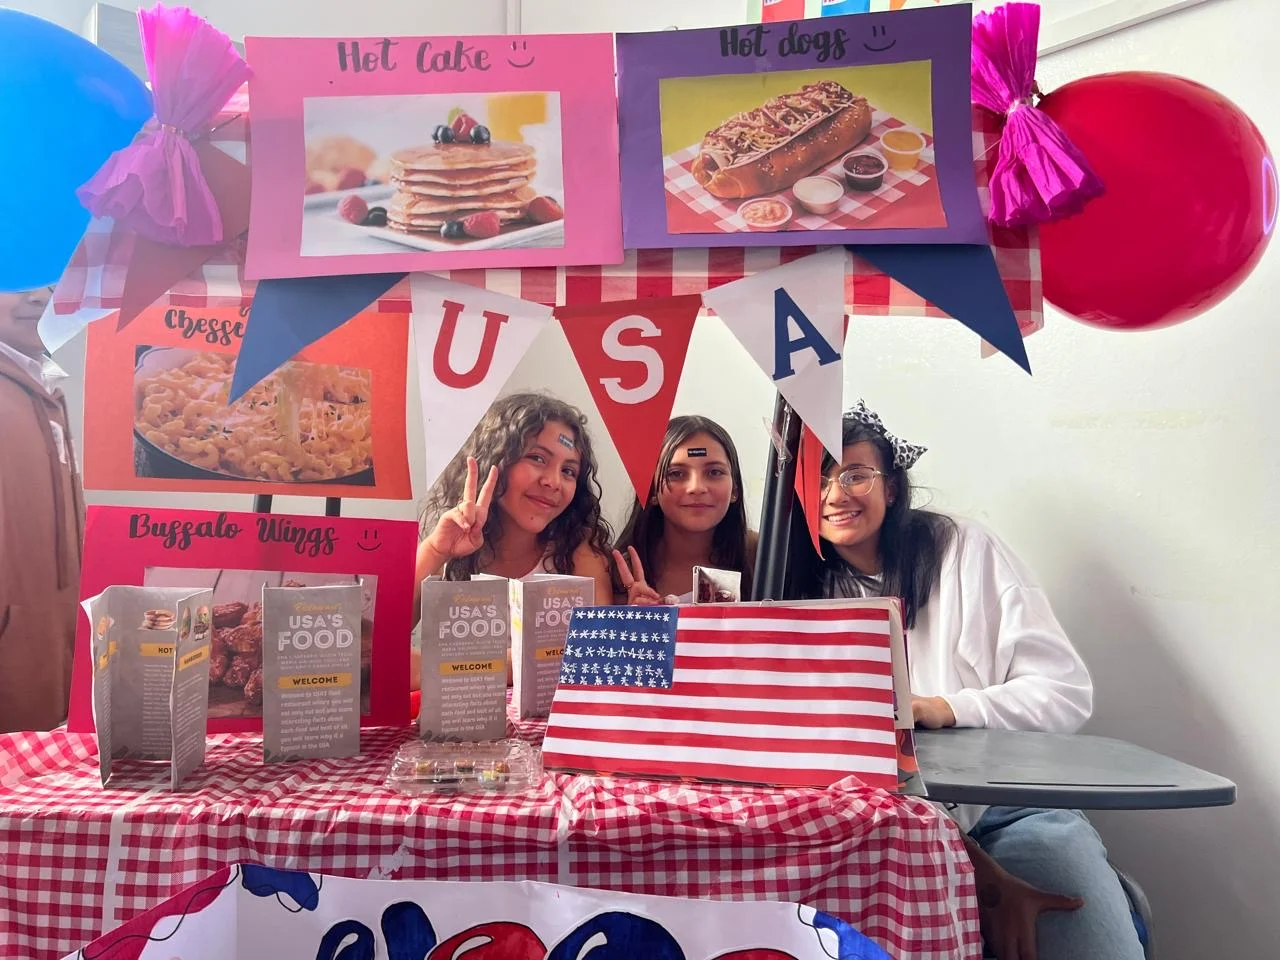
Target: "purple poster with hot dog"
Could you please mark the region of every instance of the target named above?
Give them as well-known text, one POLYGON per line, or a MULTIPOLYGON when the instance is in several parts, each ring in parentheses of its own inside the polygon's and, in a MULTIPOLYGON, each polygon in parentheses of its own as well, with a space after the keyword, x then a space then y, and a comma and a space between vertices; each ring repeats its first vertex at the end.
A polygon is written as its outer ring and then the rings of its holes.
POLYGON ((975 182, 970 100, 970 5, 962 4, 925 9, 697 30, 617 35, 624 245, 631 248, 910 243, 988 243, 975 182))

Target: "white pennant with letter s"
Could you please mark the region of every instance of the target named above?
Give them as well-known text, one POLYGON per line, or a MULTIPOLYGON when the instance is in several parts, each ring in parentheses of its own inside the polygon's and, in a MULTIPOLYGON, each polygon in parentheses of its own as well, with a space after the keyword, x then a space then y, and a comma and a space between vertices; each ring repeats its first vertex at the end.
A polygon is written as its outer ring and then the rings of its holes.
POLYGON ((829 452, 839 460, 841 449, 841 406, 842 398, 845 295, 844 283, 848 254, 843 248, 833 248, 704 292, 703 302, 716 313, 775 384, 777 389, 829 452))
POLYGON ((411 274, 411 317, 424 425, 427 484, 432 486, 495 399, 521 359, 551 320, 552 308, 425 273, 411 274))

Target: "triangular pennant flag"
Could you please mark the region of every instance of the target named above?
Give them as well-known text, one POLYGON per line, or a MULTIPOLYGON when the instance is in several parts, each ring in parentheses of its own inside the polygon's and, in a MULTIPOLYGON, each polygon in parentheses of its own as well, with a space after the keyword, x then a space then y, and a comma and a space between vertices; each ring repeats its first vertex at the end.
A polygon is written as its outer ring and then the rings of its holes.
MULTIPOLYGON (((822 464, 823 460, 823 445, 807 425, 803 427, 796 455, 795 490, 813 546, 819 557, 823 557, 820 534, 822 464)), ((842 320, 843 342, 847 339, 849 318, 846 314, 842 320)), ((834 455, 838 463, 842 459, 842 450, 834 455)), ((841 427, 843 441, 843 417, 841 427)))
POLYGON ((229 401, 233 402, 291 358, 365 309, 404 277, 404 273, 311 277, 264 280, 258 282, 233 375, 229 401))
POLYGON ((641 502, 648 496, 683 368, 694 323, 701 306, 701 295, 690 295, 671 298, 613 302, 575 308, 562 308, 555 311, 602 417, 641 502))
POLYGON ((1030 367, 1019 325, 990 247, 983 245, 852 245, 848 249, 962 323, 1030 374, 1030 367))
POLYGON ((424 273, 411 274, 412 322, 424 423, 427 487, 432 486, 500 392, 521 359, 549 322, 553 308, 424 273))
POLYGON ((819 530, 821 507, 821 483, 823 452, 823 445, 806 425, 802 431, 797 453, 797 465, 795 477, 795 490, 814 549, 822 557, 822 551, 819 530))
POLYGON ((201 168, 217 203, 222 220, 224 244, 185 247, 160 243, 136 235, 123 285, 117 329, 123 329, 143 310, 210 259, 216 252, 248 229, 251 174, 247 166, 205 140, 195 145, 201 168))
POLYGON ((843 367, 844 280, 847 257, 845 250, 833 248, 704 292, 703 301, 717 313, 773 382, 785 399, 834 456, 840 454, 843 367))

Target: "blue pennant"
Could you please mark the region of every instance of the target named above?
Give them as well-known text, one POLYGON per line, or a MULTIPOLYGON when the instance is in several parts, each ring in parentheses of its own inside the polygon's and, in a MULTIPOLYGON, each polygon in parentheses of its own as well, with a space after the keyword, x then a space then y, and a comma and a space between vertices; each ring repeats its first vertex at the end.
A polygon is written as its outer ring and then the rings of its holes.
POLYGON ((907 244, 853 245, 847 248, 962 323, 1030 374, 1031 370, 1020 329, 990 248, 984 245, 907 244))
POLYGON ((401 280, 405 273, 277 279, 259 281, 235 367, 230 394, 232 403, 299 352, 334 330, 369 306, 401 280))

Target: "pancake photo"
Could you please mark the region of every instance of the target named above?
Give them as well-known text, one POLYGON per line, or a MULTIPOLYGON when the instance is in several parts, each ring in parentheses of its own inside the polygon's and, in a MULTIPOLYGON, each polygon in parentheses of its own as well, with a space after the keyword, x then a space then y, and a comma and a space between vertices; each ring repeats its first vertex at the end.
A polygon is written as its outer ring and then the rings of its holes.
POLYGON ((302 256, 325 256, 391 252, 408 248, 425 251, 478 250, 511 247, 563 247, 564 222, 559 94, 539 92, 506 93, 307 98, 304 103, 308 176, 303 211, 302 256))

